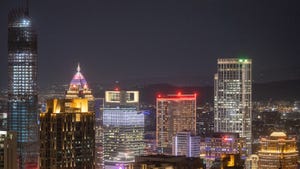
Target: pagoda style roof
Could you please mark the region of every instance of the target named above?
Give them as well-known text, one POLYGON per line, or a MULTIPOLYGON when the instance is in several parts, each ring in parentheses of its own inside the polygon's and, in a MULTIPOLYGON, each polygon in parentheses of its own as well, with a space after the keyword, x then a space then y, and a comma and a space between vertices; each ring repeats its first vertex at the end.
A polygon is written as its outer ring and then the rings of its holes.
POLYGON ((86 80, 85 78, 80 71, 81 69, 80 70, 80 66, 78 63, 77 70, 76 74, 73 77, 70 83, 70 89, 74 88, 79 89, 88 89, 88 85, 86 80))

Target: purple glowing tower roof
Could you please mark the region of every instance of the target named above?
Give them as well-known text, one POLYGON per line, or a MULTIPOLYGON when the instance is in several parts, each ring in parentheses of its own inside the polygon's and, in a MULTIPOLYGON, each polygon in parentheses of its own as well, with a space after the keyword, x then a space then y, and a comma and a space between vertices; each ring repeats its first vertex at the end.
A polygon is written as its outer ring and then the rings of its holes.
POLYGON ((70 83, 70 88, 75 88, 84 89, 88 88, 88 85, 86 80, 80 71, 80 66, 78 63, 77 71, 70 83))

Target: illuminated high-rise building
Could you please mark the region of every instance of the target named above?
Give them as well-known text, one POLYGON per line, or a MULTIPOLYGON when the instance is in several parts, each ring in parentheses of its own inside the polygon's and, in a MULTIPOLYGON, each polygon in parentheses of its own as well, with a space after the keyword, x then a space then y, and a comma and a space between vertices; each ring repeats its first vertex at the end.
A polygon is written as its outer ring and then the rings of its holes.
POLYGON ((144 150, 144 114, 139 111, 139 91, 131 91, 117 90, 115 91, 105 91, 105 100, 103 112, 103 140, 104 160, 104 164, 106 169, 116 168, 118 169, 120 168, 116 166, 126 165, 131 162, 134 162, 134 157, 143 154, 144 150))
POLYGON ((239 133, 241 137, 245 137, 248 150, 248 154, 251 154, 252 126, 252 64, 252 60, 250 59, 225 58, 223 59, 218 59, 218 67, 216 75, 215 73, 214 96, 214 132, 224 132, 239 133))
POLYGON ((94 113, 88 110, 88 100, 84 98, 75 98, 73 99, 63 99, 65 100, 52 99, 47 102, 46 112, 40 113, 40 169, 94 169, 95 167, 94 161, 95 157, 95 148, 94 113))
POLYGON ((19 167, 20 169, 29 168, 37 168, 38 154, 38 127, 37 123, 38 115, 38 104, 37 81, 37 34, 33 28, 33 24, 28 11, 28 7, 21 9, 14 9, 10 11, 8 18, 8 130, 17 132, 17 143, 19 167))
POLYGON ((200 157, 200 136, 192 135, 191 132, 178 132, 173 138, 173 142, 172 155, 174 155, 178 156, 183 155, 187 157, 200 157))
POLYGON ((90 89, 86 79, 85 78, 82 73, 81 70, 80 64, 78 62, 77 70, 72 79, 70 82, 68 90, 66 92, 65 98, 67 99, 82 98, 86 98, 88 101, 88 105, 89 111, 91 111, 95 112, 95 164, 95 169, 102 169, 102 155, 103 153, 101 139, 99 138, 103 135, 102 126, 98 123, 100 122, 99 117, 99 111, 103 111, 101 109, 103 108, 102 103, 103 105, 103 99, 102 99, 97 98, 96 100, 92 94, 92 90, 90 89))
POLYGON ((296 169, 298 168, 297 160, 298 158, 298 154, 296 142, 296 137, 288 137, 285 133, 281 132, 275 132, 271 133, 270 137, 264 137, 260 139, 260 149, 258 152, 259 159, 258 166, 259 169, 296 169))
POLYGON ((165 154, 172 154, 172 137, 176 135, 179 132, 184 131, 188 131, 195 135, 196 131, 196 94, 183 94, 179 93, 175 95, 170 94, 166 96, 158 95, 156 99, 156 138, 157 152, 165 154))
POLYGON ((17 169, 17 139, 16 132, 4 131, 0 131, 0 168, 3 169, 17 169))

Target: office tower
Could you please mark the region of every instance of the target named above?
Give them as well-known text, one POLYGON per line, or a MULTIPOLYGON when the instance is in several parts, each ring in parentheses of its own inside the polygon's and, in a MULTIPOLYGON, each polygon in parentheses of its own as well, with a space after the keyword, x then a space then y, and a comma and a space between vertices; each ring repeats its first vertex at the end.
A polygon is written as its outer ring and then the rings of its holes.
POLYGON ((3 169, 17 169, 17 142, 16 137, 17 137, 15 132, 1 131, 0 132, 0 168, 3 169))
POLYGON ((37 168, 38 154, 38 127, 37 122, 38 116, 37 69, 37 35, 33 28, 33 23, 29 15, 28 6, 24 9, 14 9, 10 11, 8 18, 8 130, 17 132, 18 155, 19 167, 20 169, 27 168, 37 168))
POLYGON ((203 148, 201 148, 201 155, 205 160, 207 168, 213 167, 212 166, 214 161, 222 158, 222 155, 233 155, 237 154, 243 159, 247 158, 246 157, 246 139, 243 137, 239 137, 239 133, 214 133, 210 136, 205 137, 204 142, 203 148))
POLYGON ((213 106, 209 107, 211 106, 208 104, 204 105, 206 106, 201 107, 197 107, 196 114, 196 122, 197 130, 196 128, 197 133, 196 134, 201 136, 202 137, 208 136, 209 135, 213 133, 214 133, 214 117, 213 106))
POLYGON ((173 138, 173 142, 172 155, 178 156, 183 155, 187 157, 200 157, 200 136, 196 136, 194 135, 190 132, 178 132, 173 138))
MULTIPOLYGON (((103 152, 102 151, 102 146, 100 137, 102 136, 102 128, 100 124, 99 123, 99 112, 102 108, 101 103, 100 103, 102 99, 97 99, 97 102, 96 100, 92 94, 92 90, 90 89, 86 79, 85 78, 81 72, 81 68, 79 64, 78 63, 77 70, 77 71, 70 82, 68 90, 66 92, 65 98, 67 99, 80 98, 84 98, 88 99, 88 105, 89 111, 94 111, 95 113, 95 168, 98 169, 102 169, 102 164, 101 157, 103 152)), ((102 105, 103 105, 103 101, 102 100, 102 105)))
POLYGON ((296 137, 288 137, 285 133, 281 132, 274 132, 268 137, 264 137, 260 139, 260 149, 258 152, 259 160, 259 164, 258 168, 261 169, 276 169, 280 168, 285 169, 297 169, 298 164, 297 166, 298 153, 296 143, 296 137))
POLYGON ((158 95, 156 99, 156 139, 157 149, 158 153, 168 154, 172 154, 172 137, 176 135, 178 132, 185 131, 189 131, 193 134, 197 133, 196 132, 196 94, 183 94, 180 93, 176 94, 171 94, 164 96, 158 95))
POLYGON ((205 163, 204 165, 203 160, 198 157, 175 156, 158 154, 160 155, 135 156, 135 162, 130 164, 127 168, 130 169, 201 169, 205 168, 205 163))
POLYGON ((252 131, 251 130, 252 124, 251 119, 252 121, 252 63, 251 59, 224 58, 226 59, 218 59, 218 69, 215 75, 215 82, 214 86, 215 90, 214 99, 214 132, 228 132, 239 133, 241 137, 245 137, 248 149, 248 154, 251 154, 252 131))
POLYGON ((88 110, 88 100, 85 98, 76 98, 72 99, 66 99, 62 100, 54 99, 48 101, 47 104, 46 112, 40 113, 40 169, 50 169, 54 168, 59 169, 94 169, 95 167, 94 161, 95 157, 94 148, 95 150, 95 143, 94 136, 95 138, 94 123, 94 113, 88 110))
POLYGON ((126 165, 129 163, 134 161, 134 156, 143 154, 144 148, 144 117, 143 113, 139 112, 139 91, 105 91, 105 102, 103 112, 103 138, 104 162, 105 168, 118 168, 117 165, 126 165))

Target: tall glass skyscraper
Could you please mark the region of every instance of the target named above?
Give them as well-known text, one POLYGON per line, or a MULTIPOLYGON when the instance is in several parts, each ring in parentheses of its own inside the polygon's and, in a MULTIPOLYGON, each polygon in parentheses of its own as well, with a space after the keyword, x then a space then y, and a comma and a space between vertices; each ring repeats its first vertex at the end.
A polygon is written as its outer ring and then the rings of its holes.
POLYGON ((252 116, 252 59, 225 58, 223 59, 218 59, 218 69, 215 75, 215 81, 214 88, 215 86, 214 101, 214 128, 215 132, 228 132, 239 133, 240 137, 245 137, 249 155, 251 152, 251 144, 252 132, 251 128, 252 124, 251 122, 252 116))
POLYGON ((37 122, 38 116, 38 112, 37 74, 37 35, 32 26, 32 21, 29 15, 28 8, 22 9, 14 9, 10 11, 8 18, 8 129, 17 132, 17 143, 19 168, 36 168, 38 159, 38 126, 37 122))

